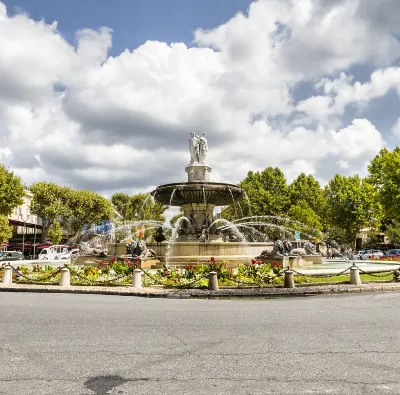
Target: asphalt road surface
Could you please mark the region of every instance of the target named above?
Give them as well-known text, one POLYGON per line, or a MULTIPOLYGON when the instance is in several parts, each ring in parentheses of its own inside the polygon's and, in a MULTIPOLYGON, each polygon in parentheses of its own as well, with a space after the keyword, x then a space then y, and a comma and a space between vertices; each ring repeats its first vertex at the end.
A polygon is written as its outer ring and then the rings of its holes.
POLYGON ((187 300, 155 299, 115 296, 25 293, 10 293, 0 292, 0 394, 98 394, 354 394, 400 394, 400 293, 345 295, 319 297, 254 300, 187 300))

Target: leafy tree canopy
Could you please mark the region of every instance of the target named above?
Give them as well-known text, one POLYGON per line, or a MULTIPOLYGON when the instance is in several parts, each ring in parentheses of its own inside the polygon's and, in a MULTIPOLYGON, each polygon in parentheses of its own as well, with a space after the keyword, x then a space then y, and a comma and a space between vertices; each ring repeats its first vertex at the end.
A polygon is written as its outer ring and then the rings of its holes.
POLYGON ((306 202, 309 207, 317 214, 321 217, 323 216, 326 210, 326 201, 324 191, 321 187, 318 181, 311 175, 305 175, 305 173, 302 173, 289 185, 288 190, 290 201, 292 205, 298 205, 299 201, 306 202))
POLYGON ((43 219, 43 226, 42 239, 46 240, 48 233, 50 227, 56 219, 61 219, 64 221, 71 217, 70 201, 71 193, 72 193, 71 188, 59 186, 52 182, 38 182, 29 187, 33 195, 30 209, 32 213, 36 214, 43 219))
POLYGON ((150 219, 162 221, 165 221, 164 211, 169 207, 153 200, 149 193, 137 193, 132 196, 122 193, 117 193, 112 196, 111 200, 119 212, 123 217, 124 221, 150 220, 150 219))
POLYGON ((307 226, 303 226, 295 224, 290 226, 295 229, 308 235, 316 236, 320 234, 322 227, 321 221, 319 216, 309 205, 306 200, 300 200, 294 205, 292 205, 288 211, 288 216, 292 219, 300 222, 307 226))
POLYGON ((9 216, 15 208, 23 204, 24 188, 23 184, 20 178, 14 175, 14 173, 8 170, 0 163, 0 215, 9 216))
POLYGON ((132 211, 131 198, 128 194, 124 193, 115 193, 114 195, 113 193, 111 200, 113 205, 114 205, 124 221, 125 221, 132 218, 132 211))
POLYGON ((357 236, 362 228, 371 227, 377 227, 382 214, 381 207, 376 198, 376 194, 372 185, 359 177, 358 175, 351 177, 345 177, 336 175, 326 186, 325 191, 329 209, 328 213, 331 226, 341 229, 343 233, 343 241, 349 244, 353 244, 357 236))
POLYGON ((110 200, 94 192, 85 190, 75 190, 70 192, 68 204, 71 212, 71 221, 70 225, 75 233, 81 231, 84 225, 97 224, 101 223, 102 220, 111 220, 114 215, 114 210, 110 200))
POLYGON ((397 245, 400 245, 400 222, 396 221, 395 221, 390 225, 388 225, 385 233, 389 240, 391 242, 397 245))
POLYGON ((12 226, 9 225, 8 218, 4 215, 0 215, 0 243, 7 242, 12 236, 12 226))
POLYGON ((400 220, 400 147, 396 147, 393 151, 382 149, 376 157, 371 162, 368 168, 369 172, 368 180, 375 188, 378 193, 379 202, 380 202, 384 209, 386 217, 387 217, 393 220, 400 220))
POLYGON ((239 204, 232 205, 222 211, 222 217, 230 220, 251 215, 281 215, 285 213, 290 203, 287 184, 283 172, 278 168, 269 167, 261 172, 256 172, 250 171, 245 179, 238 185, 246 191, 250 205, 245 197, 240 200, 239 204))
POLYGON ((53 226, 49 229, 48 234, 49 239, 51 240, 53 244, 59 244, 62 238, 62 232, 63 232, 59 221, 55 220, 53 223, 53 226))

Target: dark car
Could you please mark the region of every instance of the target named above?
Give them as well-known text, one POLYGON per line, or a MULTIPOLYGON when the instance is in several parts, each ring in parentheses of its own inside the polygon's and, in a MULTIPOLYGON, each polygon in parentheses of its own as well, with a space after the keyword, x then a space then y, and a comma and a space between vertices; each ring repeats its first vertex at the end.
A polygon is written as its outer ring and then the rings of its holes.
POLYGON ((23 256, 21 252, 17 251, 3 251, 5 252, 0 252, 0 261, 14 261, 23 260, 23 256))
POLYGON ((390 250, 385 253, 385 257, 400 257, 400 249, 392 249, 390 250))

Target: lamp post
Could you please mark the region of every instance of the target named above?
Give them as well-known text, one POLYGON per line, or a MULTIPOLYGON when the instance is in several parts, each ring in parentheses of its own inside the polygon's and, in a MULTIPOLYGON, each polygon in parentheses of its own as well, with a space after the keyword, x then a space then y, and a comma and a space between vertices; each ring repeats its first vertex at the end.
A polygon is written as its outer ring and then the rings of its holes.
POLYGON ((20 214, 20 217, 24 225, 23 226, 23 232, 22 249, 22 253, 24 256, 25 239, 25 235, 26 223, 30 218, 30 214, 27 214, 27 219, 26 217, 25 221, 22 214, 20 214))
POLYGON ((37 218, 36 216, 34 227, 34 237, 33 252, 33 259, 35 259, 36 253, 36 226, 37 218))

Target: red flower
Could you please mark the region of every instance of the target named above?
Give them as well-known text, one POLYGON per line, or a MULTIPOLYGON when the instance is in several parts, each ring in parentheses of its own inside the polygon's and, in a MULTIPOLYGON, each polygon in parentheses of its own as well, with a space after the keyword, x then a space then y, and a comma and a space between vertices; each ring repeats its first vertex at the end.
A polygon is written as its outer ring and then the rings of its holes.
POLYGON ((58 266, 57 270, 60 270, 61 268, 61 266, 58 266))
POLYGON ((263 264, 262 263, 262 261, 258 260, 256 263, 259 265, 263 264))
POLYGON ((256 260, 255 259, 251 259, 251 261, 254 265, 256 262, 256 260))
POLYGON ((138 257, 136 257, 135 260, 137 262, 141 259, 138 257))
POLYGON ((273 265, 275 267, 279 267, 280 266, 278 262, 274 262, 273 265))
POLYGON ((215 257, 211 257, 211 261, 214 262, 215 262, 215 257))

